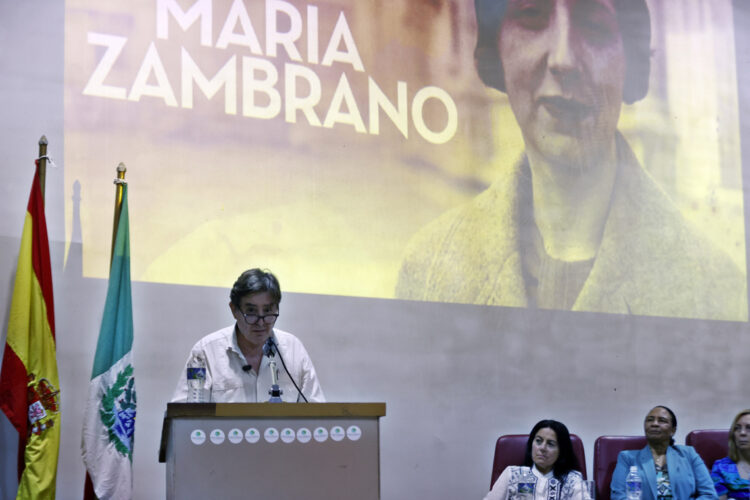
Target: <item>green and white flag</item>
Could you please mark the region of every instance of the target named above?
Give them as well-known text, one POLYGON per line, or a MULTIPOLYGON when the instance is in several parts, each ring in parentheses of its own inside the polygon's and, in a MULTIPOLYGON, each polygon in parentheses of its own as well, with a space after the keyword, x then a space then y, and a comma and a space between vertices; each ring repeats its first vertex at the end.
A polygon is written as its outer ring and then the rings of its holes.
POLYGON ((132 459, 136 404, 132 359, 133 326, 131 296, 128 206, 127 199, 127 185, 123 185, 121 211, 114 246, 106 301, 96 350, 83 425, 82 452, 84 463, 93 485, 94 492, 99 499, 132 499, 132 459))

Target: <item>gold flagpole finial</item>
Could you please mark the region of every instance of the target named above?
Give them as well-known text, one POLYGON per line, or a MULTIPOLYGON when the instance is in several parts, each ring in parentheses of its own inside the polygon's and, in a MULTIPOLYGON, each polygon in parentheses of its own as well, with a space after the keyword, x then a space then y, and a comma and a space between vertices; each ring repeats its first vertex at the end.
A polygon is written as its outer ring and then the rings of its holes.
POLYGON ((125 179, 126 167, 124 163, 120 162, 116 169, 117 177, 114 181, 116 188, 114 215, 111 250, 110 265, 112 260, 115 248, 115 242, 121 213, 123 193, 123 187, 126 183, 125 179))

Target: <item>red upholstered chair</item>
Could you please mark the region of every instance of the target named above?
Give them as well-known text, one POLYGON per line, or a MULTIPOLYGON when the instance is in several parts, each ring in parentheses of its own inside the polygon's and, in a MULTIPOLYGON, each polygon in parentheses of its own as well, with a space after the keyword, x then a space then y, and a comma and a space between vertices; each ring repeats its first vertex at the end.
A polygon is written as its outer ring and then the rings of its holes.
POLYGON ((686 437, 686 444, 694 447, 703 460, 709 471, 710 471, 715 461, 728 455, 728 442, 729 434, 728 430, 705 429, 703 430, 692 430, 686 437))
MULTIPOLYGON (((490 487, 491 488, 499 476, 506 467, 512 465, 523 465, 525 456, 526 443, 529 436, 526 434, 516 434, 512 435, 504 435, 499 437, 496 442, 490 487)), ((575 434, 570 435, 574 453, 578 460, 584 479, 586 479, 586 468, 584 448, 581 439, 575 434)))
POLYGON ((610 500, 610 485, 615 467, 617 462, 617 458, 620 451, 640 449, 646 446, 646 441, 645 436, 601 436, 595 440, 593 472, 596 489, 596 500, 610 500))

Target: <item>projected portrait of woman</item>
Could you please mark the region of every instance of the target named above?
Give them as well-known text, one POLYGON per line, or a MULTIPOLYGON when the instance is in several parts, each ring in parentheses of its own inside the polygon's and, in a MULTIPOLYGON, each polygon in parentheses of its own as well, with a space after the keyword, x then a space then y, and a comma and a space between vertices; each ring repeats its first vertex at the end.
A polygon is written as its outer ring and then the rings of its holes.
POLYGON ((473 200, 442 215, 411 238, 399 275, 396 296, 408 299, 632 314, 741 320, 747 319, 746 278, 730 258, 687 224, 679 210, 645 170, 617 128, 623 103, 631 104, 645 97, 649 89, 651 26, 646 0, 475 0, 478 33, 475 57, 478 74, 486 85, 506 94, 526 149, 519 161, 505 166, 495 182, 473 200))

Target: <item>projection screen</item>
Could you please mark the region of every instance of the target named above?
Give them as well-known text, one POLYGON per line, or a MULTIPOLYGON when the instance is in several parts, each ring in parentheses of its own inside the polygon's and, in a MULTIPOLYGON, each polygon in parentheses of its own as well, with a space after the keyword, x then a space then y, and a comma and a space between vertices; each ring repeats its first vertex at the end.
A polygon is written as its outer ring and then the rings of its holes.
POLYGON ((84 277, 107 277, 111 223, 111 191, 100 189, 120 161, 126 163, 130 190, 133 280, 224 287, 249 263, 274 270, 291 292, 740 321, 747 321, 746 254, 737 58, 732 1, 650 0, 644 12, 639 2, 579 1, 569 14, 558 13, 544 0, 499 2, 462 0, 324 1, 214 1, 142 0, 123 3, 68 0, 66 4, 65 64, 65 192, 80 188, 80 198, 66 200, 66 231, 81 223, 84 277))

